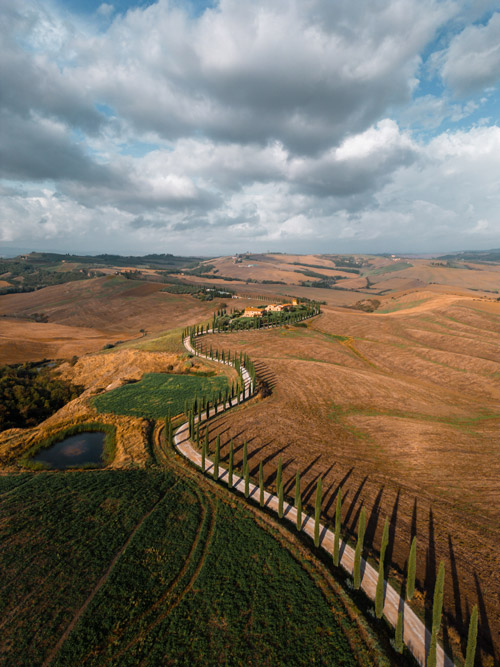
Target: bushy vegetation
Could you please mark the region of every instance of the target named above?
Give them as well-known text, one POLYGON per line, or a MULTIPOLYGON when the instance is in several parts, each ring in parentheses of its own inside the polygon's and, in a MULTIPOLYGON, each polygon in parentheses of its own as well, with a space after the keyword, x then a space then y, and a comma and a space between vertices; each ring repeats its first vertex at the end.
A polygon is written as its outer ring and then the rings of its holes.
POLYGON ((0 275, 4 275, 2 279, 10 283, 10 285, 0 288, 0 295, 11 293, 28 292, 34 291, 49 286, 75 281, 87 279, 91 276, 86 269, 74 269, 66 271, 55 270, 57 267, 49 265, 40 265, 31 260, 5 259, 0 261, 0 275))
POLYGON ((283 311, 274 311, 266 310, 265 306, 262 307, 262 317, 244 317, 244 310, 233 310, 229 312, 224 308, 220 308, 214 315, 211 323, 205 328, 200 331, 200 327, 195 328, 195 333, 202 333, 208 328, 212 328, 214 332, 231 332, 237 330, 259 328, 270 326, 278 326, 295 323, 313 316, 319 314, 320 310, 319 305, 315 302, 310 302, 287 306, 283 311))
POLYGON ((26 363, 7 366, 0 366, 0 431, 10 428, 20 427, 22 428, 36 425, 47 418, 81 393, 82 388, 56 378, 49 369, 34 363, 26 363))
POLYGON ((170 374, 151 373, 145 375, 139 382, 126 385, 98 396, 92 401, 98 412, 159 419, 164 418, 169 414, 173 416, 183 412, 187 401, 190 405, 196 395, 200 399, 213 400, 214 394, 225 393, 229 386, 226 376, 207 377, 174 375, 170 374))
POLYGON ((233 292, 230 290, 221 290, 214 287, 213 288, 192 284, 184 283, 178 282, 179 283, 168 284, 161 290, 164 292, 179 294, 189 294, 203 301, 210 301, 216 298, 223 298, 232 297, 233 292))

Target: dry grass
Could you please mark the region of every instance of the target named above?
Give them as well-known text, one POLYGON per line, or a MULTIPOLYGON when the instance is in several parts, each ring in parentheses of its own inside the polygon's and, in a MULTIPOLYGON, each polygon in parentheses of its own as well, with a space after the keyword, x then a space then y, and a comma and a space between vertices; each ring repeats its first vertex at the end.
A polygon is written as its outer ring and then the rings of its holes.
POLYGON ((159 291, 163 286, 156 283, 139 283, 116 276, 63 284, 28 293, 0 296, 1 331, 0 336, 0 363, 13 363, 39 360, 43 358, 67 358, 97 351, 108 343, 140 337, 141 328, 149 334, 176 327, 184 327, 210 318, 213 311, 223 301, 202 302, 188 295, 177 295, 159 291), (44 313, 48 318, 48 323, 37 323, 27 319, 35 313, 44 313))
POLYGON ((402 295, 400 310, 384 315, 329 308, 307 328, 241 333, 212 337, 214 344, 237 347, 248 352, 275 387, 272 397, 220 418, 217 429, 225 443, 232 437, 239 444, 248 439, 251 466, 255 472, 263 459, 267 480, 272 487, 278 456, 282 455, 290 491, 296 470, 302 470, 302 488, 307 502, 312 503, 317 477, 323 476, 324 512, 332 520, 336 493, 340 485, 344 492, 344 522, 349 532, 354 532, 362 505, 369 515, 367 541, 376 551, 385 515, 392 519, 393 561, 403 571, 413 533, 419 540, 418 577, 421 586, 431 591, 437 566, 442 558, 447 565, 446 604, 449 641, 457 652, 457 632, 465 638, 468 614, 474 603, 480 602, 483 649, 496 651, 496 659, 500 658, 500 555, 497 548, 500 543, 500 458, 498 454, 498 428, 500 424, 500 304, 430 291, 402 295))

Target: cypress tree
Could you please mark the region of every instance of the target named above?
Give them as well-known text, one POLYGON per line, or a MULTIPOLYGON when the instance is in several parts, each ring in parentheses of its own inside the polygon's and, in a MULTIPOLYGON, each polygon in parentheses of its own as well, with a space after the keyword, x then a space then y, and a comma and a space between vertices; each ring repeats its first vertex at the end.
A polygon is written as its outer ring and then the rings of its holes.
POLYGON ((400 611, 398 614, 398 616, 395 633, 395 650, 399 653, 403 653, 403 613, 400 611))
POLYGON ((249 475, 248 464, 247 447, 247 443, 245 440, 243 447, 243 473, 245 480, 245 497, 248 498, 249 494, 249 475))
POLYGON ((207 431, 206 436, 206 437, 203 443, 202 448, 202 462, 201 466, 203 474, 205 472, 206 464, 207 447, 208 437, 208 433, 207 431))
POLYGON ((339 565, 340 542, 341 520, 341 507, 342 503, 341 490, 339 489, 337 496, 336 508, 335 521, 334 544, 333 561, 335 566, 339 565))
POLYGON ((213 476, 214 480, 218 480, 219 476, 219 468, 220 446, 220 435, 218 435, 216 441, 216 447, 214 461, 214 465, 213 476))
POLYGON ((431 638, 428 655, 426 663, 427 667, 436 667, 437 659, 437 633, 433 630, 431 634, 431 638))
POLYGON ((278 462, 277 474, 276 479, 276 487, 279 493, 279 489, 281 485, 282 479, 282 458, 280 455, 278 462))
POLYGON ((200 422, 198 421, 196 425, 196 440, 197 448, 199 448, 200 442, 200 422))
POLYGON ((444 588, 445 569, 443 560, 441 561, 439 567, 434 591, 433 610, 433 619, 432 623, 433 631, 434 629, 437 635, 440 629, 442 612, 444 588))
POLYGON ((205 445, 206 453, 208 456, 209 452, 209 435, 208 428, 207 426, 205 433, 205 445))
POLYGON ((228 487, 232 489, 233 483, 233 459, 234 455, 233 450, 233 439, 231 439, 230 444, 229 458, 228 475, 228 487))
POLYGON ((278 515, 280 519, 283 518, 283 497, 284 495, 283 482, 281 482, 278 489, 278 498, 279 504, 278 511, 278 515))
POLYGON ((301 501, 300 488, 300 471, 297 471, 296 475, 295 492, 295 506, 296 508, 300 499, 301 501))
POLYGON ((380 619, 383 615, 384 599, 384 589, 385 571, 384 566, 385 554, 389 539, 389 523, 387 517, 385 520, 380 551, 379 568, 376 591, 375 608, 376 617, 380 619))
POLYGON ((444 581, 445 573, 443 560, 441 561, 439 567, 435 585, 433 603, 432 626, 431 639, 427 662, 428 667, 436 667, 437 651, 437 636, 440 630, 442 611, 444 587, 444 581))
POLYGON ((477 640, 478 626, 478 609, 477 605, 474 605, 471 616, 469 626, 467 646, 466 654, 466 658, 464 667, 474 667, 477 640))
POLYGON ((244 472, 245 492, 245 498, 249 498, 249 468, 248 463, 247 461, 244 467, 244 472))
POLYGON ((353 572, 354 586, 355 589, 359 589, 361 584, 361 558, 363 547, 366 522, 366 517, 365 508, 362 508, 358 526, 358 534, 356 547, 355 551, 353 572))
POLYGON ((296 505, 297 515, 296 527, 299 532, 301 530, 302 522, 302 502, 300 493, 299 489, 299 494, 296 505))
POLYGON ((320 520, 322 497, 322 478, 320 477, 317 484, 316 494, 315 509, 315 518, 314 541, 315 547, 319 547, 320 531, 320 520))
POLYGON ((406 589, 406 596, 407 600, 411 600, 414 594, 415 586, 416 566, 417 544, 417 539, 414 535, 412 542, 409 555, 408 564, 408 569, 406 589))
POLYGON ((243 457, 242 461, 243 471, 244 471, 247 465, 248 461, 247 446, 247 442, 245 441, 243 445, 243 457))
POLYGON ((263 507, 264 505, 264 492, 263 471, 263 467, 262 460, 259 465, 259 498, 260 506, 263 507))

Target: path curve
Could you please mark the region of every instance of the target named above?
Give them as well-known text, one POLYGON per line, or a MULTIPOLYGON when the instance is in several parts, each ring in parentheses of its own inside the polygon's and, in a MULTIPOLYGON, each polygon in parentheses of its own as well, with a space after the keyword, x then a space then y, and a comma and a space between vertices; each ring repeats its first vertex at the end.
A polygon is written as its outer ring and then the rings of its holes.
MULTIPOLYGON (((385 581, 384 616, 395 628, 399 611, 403 611, 403 640, 419 664, 425 667, 431 639, 431 634, 424 624, 401 596, 389 583, 385 581)), ((201 453, 196 450, 189 438, 189 423, 185 422, 179 427, 174 436, 174 446, 182 454, 201 469, 202 460, 201 453)), ((362 558, 361 565, 361 588, 371 600, 375 600, 378 571, 362 558)), ((341 539, 340 548, 340 564, 352 576, 354 561, 354 549, 341 539)), ((333 554, 334 532, 320 523, 320 547, 329 554, 333 554)), ((303 521, 300 529, 314 540, 314 518, 302 512, 303 521)), ((264 506, 278 514, 279 497, 264 490, 264 506)), ((454 663, 444 651, 441 645, 437 646, 437 667, 454 667, 454 663)), ((298 515, 294 506, 284 502, 284 518, 295 526, 298 515)), ((244 478, 233 473, 233 491, 244 496, 244 478)), ((208 359, 209 357, 194 349, 190 341, 190 336, 186 336, 183 341, 186 349, 192 354, 208 359)), ((259 486, 250 482, 249 489, 249 498, 259 499, 259 486)), ((251 383, 250 375, 245 367, 241 365, 242 374, 246 391, 251 383)), ((228 484, 228 471, 220 466, 218 481, 228 484)), ((205 474, 213 475, 213 462, 207 455, 205 465, 205 474)), ((224 410, 233 406, 229 403, 225 403, 224 410)), ((207 418, 204 411, 201 415, 201 421, 207 418)), ((217 362, 232 366, 232 362, 217 362)), ((199 416, 195 416, 196 424, 199 416)))

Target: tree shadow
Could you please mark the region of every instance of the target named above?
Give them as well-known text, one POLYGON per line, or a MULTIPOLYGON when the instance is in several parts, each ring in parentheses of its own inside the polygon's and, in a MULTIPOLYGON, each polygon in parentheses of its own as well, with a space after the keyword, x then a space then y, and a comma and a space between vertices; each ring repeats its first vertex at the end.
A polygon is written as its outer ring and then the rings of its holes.
POLYGON ((392 565, 393 559, 394 547, 399 505, 401 491, 398 489, 389 521, 389 538, 386 550, 385 561, 389 569, 392 565))
POLYGON ((450 565, 454 597, 454 614, 455 620, 460 636, 461 647, 464 652, 466 648, 465 630, 462 612, 462 605, 458 571, 456 559, 454 551, 452 539, 450 534, 448 534, 448 541, 450 565))
MULTIPOLYGON (((250 463, 256 456, 270 445, 272 441, 268 442, 263 444, 249 452, 248 453, 247 459, 249 463, 249 469, 250 475, 255 475, 259 470, 260 464, 260 460, 250 469, 250 463)), ((264 466, 264 461, 262 461, 262 462, 264 466)))
POLYGON ((337 496, 339 491, 347 481, 354 471, 354 467, 351 467, 350 469, 331 492, 332 486, 330 487, 329 492, 331 491, 330 497, 325 506, 325 515, 329 512, 332 506, 336 501, 337 496))
MULTIPOLYGON (((349 531, 348 526, 351 517, 358 499, 368 479, 368 476, 365 476, 363 480, 362 480, 353 496, 349 507, 344 517, 343 524, 346 529, 352 534, 356 524, 354 521, 352 525, 350 531, 349 531)), ((358 514, 359 516, 359 509, 358 514)))
POLYGON ((410 543, 417 534, 417 498, 415 498, 413 507, 411 523, 410 539, 410 543))
POLYGON ((321 473, 317 473, 308 483, 305 488, 301 492, 302 504, 303 508, 306 512, 310 511, 309 501, 318 481, 321 476, 321 473))
POLYGON ((303 505, 307 505, 309 504, 316 489, 317 483, 320 477, 323 479, 330 473, 334 466, 335 465, 331 465, 326 471, 315 476, 308 484, 304 490, 302 496, 303 501, 303 505))
POLYGON ((277 382, 277 376, 264 362, 260 361, 256 361, 254 364, 257 377, 261 380, 265 381, 268 386, 272 389, 276 386, 277 382))
POLYGON ((382 485, 374 501, 367 523, 365 537, 365 542, 368 547, 373 547, 373 543, 376 532, 377 527, 380 514, 380 507, 382 496, 384 491, 385 485, 382 485))
MULTIPOLYGON (((272 460, 276 458, 284 452, 290 447, 290 444, 286 444, 271 453, 262 460, 264 466, 271 462, 272 460)), ((265 478, 265 485, 268 486, 276 481, 277 473, 277 464, 275 470, 271 473, 265 478)), ((282 469, 283 471, 283 464, 282 469)))
MULTIPOLYGON (((316 457, 316 458, 312 460, 309 464, 303 471, 298 471, 300 472, 301 486, 301 492, 302 490, 302 483, 304 479, 307 474, 321 458, 321 454, 316 457)), ((295 487, 295 481, 296 477, 293 474, 284 485, 284 489, 286 494, 290 494, 295 487)))
POLYGON ((496 664, 496 655, 490 627, 487 614, 486 606, 479 579, 476 572, 474 570, 473 574, 477 596, 478 602, 479 619, 480 619, 478 634, 480 636, 482 648, 492 655, 494 664, 496 664))

